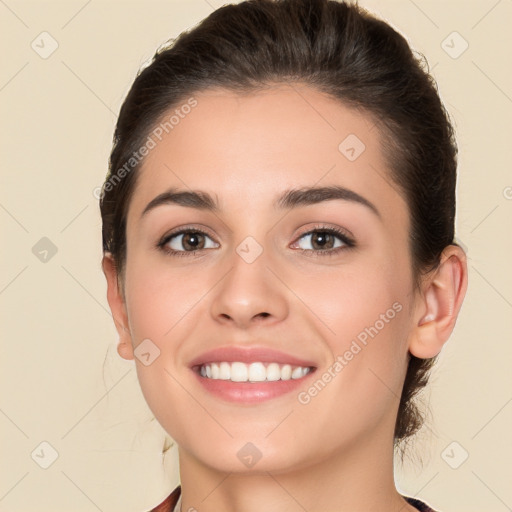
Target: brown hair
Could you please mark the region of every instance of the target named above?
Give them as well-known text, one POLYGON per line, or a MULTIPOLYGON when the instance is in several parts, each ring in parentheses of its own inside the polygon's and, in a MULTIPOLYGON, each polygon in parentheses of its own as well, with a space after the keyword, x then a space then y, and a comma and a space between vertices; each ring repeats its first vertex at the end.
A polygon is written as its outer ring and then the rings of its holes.
MULTIPOLYGON (((457 150, 452 127, 437 92, 435 81, 424 68, 424 61, 414 55, 405 39, 385 22, 374 17, 358 6, 330 0, 250 0, 221 7, 196 26, 157 51, 150 65, 138 74, 121 108, 115 132, 109 170, 100 199, 104 251, 112 253, 118 272, 122 274, 126 256, 126 214, 141 162, 133 157, 163 116, 195 93, 215 86, 245 94, 277 83, 302 82, 352 107, 361 109, 378 122, 391 179, 407 201, 411 218, 410 245, 413 275, 417 286, 421 275, 437 268, 443 248, 454 243, 455 195, 457 150), (120 169, 124 169, 123 177, 114 183, 120 169)), ((420 359, 410 355, 394 433, 395 445, 419 431, 424 419, 413 398, 426 384, 435 358, 420 359)))

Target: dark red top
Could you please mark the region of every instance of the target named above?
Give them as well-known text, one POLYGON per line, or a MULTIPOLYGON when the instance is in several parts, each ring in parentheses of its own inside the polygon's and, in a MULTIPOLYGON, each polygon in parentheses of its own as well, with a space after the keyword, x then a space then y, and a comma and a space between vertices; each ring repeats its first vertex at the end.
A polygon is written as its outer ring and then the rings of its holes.
MULTIPOLYGON (((148 512, 172 512, 178 501, 181 491, 181 486, 178 486, 165 500, 150 511, 148 512)), ((425 503, 417 499, 410 497, 404 496, 405 500, 414 507, 420 512, 436 512, 425 503)))

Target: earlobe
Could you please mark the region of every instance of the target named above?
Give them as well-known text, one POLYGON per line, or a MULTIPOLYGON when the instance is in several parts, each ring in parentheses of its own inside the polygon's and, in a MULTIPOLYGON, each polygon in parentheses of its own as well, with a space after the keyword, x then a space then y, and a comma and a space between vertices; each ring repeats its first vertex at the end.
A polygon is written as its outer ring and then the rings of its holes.
POLYGON ((459 246, 449 245, 442 253, 439 267, 425 280, 422 297, 418 302, 415 322, 409 338, 409 350, 412 355, 422 359, 434 357, 439 353, 453 331, 467 288, 467 263, 464 251, 459 246))
POLYGON ((132 347, 131 341, 127 341, 120 338, 117 346, 117 350, 120 357, 127 360, 133 360, 134 358, 133 345, 132 347))
POLYGON ((107 281, 107 297, 114 323, 119 336, 119 340, 117 348, 120 357, 129 360, 134 359, 133 347, 129 327, 128 317, 124 298, 122 293, 114 260, 110 253, 105 253, 102 260, 102 268, 107 281))

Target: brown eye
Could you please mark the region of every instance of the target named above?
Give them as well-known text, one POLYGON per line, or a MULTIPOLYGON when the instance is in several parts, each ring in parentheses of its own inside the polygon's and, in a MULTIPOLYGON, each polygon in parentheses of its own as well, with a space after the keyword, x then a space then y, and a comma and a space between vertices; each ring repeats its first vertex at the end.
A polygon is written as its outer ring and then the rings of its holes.
POLYGON ((185 250, 194 250, 203 248, 205 244, 204 236, 198 233, 187 233, 182 235, 182 244, 185 250))
POLYGON ((167 238, 164 245, 169 248, 173 252, 192 252, 192 251, 210 248, 214 248, 218 246, 207 234, 198 231, 188 230, 174 234, 167 238))
POLYGON ((339 236, 329 231, 316 230, 305 234, 300 238, 298 244, 300 249, 318 251, 338 248, 348 244, 339 236))

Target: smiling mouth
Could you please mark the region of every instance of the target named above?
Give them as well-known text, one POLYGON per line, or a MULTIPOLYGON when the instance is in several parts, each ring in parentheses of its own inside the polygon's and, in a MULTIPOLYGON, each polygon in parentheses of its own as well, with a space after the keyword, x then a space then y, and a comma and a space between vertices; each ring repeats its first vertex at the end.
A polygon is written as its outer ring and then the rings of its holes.
POLYGON ((272 382, 281 381, 298 380, 315 370, 315 367, 307 366, 298 366, 287 364, 281 364, 274 362, 267 363, 259 362, 246 363, 242 362, 223 362, 212 362, 194 366, 194 370, 203 378, 213 380, 221 380, 239 383, 243 382, 252 383, 272 382))

